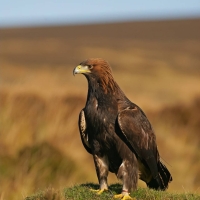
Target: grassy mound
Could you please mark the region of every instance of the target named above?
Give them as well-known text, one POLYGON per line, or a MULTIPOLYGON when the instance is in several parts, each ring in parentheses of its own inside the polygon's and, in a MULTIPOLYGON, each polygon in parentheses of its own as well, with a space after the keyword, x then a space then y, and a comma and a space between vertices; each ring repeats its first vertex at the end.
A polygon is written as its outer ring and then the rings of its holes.
MULTIPOLYGON (((122 186, 119 184, 114 184, 110 185, 108 192, 104 192, 103 194, 99 195, 89 189, 98 189, 98 184, 89 183, 88 184, 84 184, 78 185, 68 188, 66 188, 61 191, 57 191, 52 188, 49 188, 44 191, 39 192, 31 196, 25 198, 25 200, 86 200, 84 199, 91 200, 104 200, 113 199, 114 194, 119 194, 122 186)), ((157 191, 146 188, 138 188, 138 190, 130 194, 132 198, 147 200, 153 200, 151 199, 158 200, 199 200, 200 196, 196 194, 188 193, 182 194, 165 192, 161 191, 157 191)))

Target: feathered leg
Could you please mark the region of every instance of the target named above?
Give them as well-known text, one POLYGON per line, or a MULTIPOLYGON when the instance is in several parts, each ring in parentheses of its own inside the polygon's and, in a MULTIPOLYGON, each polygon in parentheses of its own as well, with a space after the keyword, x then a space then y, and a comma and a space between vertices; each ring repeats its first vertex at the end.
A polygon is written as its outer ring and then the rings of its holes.
POLYGON ((102 157, 100 157, 96 155, 92 156, 94 157, 94 161, 96 169, 97 176, 99 181, 100 187, 100 189, 98 190, 92 190, 98 193, 96 194, 100 194, 106 190, 108 190, 108 186, 107 181, 108 173, 109 169, 108 166, 109 165, 108 160, 106 156, 102 157))
POLYGON ((135 190, 137 189, 138 175, 138 170, 137 161, 135 157, 135 155, 133 159, 131 159, 131 162, 127 160, 124 160, 120 166, 117 175, 117 177, 122 180, 123 185, 122 192, 121 194, 115 195, 114 194, 114 198, 120 198, 124 200, 130 199, 134 199, 135 198, 131 198, 129 195, 131 191, 131 190, 135 190))

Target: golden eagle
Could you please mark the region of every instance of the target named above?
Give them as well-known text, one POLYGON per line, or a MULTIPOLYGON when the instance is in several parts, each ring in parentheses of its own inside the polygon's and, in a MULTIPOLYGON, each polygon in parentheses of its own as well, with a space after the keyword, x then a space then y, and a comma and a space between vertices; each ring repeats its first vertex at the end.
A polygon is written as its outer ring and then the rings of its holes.
POLYGON ((82 62, 74 69, 73 74, 83 74, 87 78, 88 84, 88 91, 86 105, 81 111, 79 117, 79 129, 82 142, 87 152, 93 155, 97 175, 100 186, 98 192, 99 194, 108 189, 107 179, 109 171, 115 173, 118 178, 122 180, 123 186, 121 194, 114 196, 117 198, 127 199, 131 198, 129 194, 131 190, 136 190, 137 187, 138 177, 146 183, 148 187, 158 190, 164 190, 168 187, 168 183, 172 180, 172 176, 164 164, 160 160, 160 158, 156 143, 156 137, 152 127, 144 112, 135 104, 128 99, 113 78, 112 72, 108 62, 100 58, 92 58, 82 62))

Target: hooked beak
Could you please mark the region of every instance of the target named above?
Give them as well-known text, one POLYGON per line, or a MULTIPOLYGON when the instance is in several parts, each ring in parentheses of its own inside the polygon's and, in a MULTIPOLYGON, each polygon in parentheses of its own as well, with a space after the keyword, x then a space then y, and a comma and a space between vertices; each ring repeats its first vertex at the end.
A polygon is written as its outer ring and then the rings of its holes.
POLYGON ((74 68, 73 73, 73 75, 78 74, 82 74, 91 73, 90 68, 89 70, 88 66, 86 66, 78 65, 78 66, 74 68))

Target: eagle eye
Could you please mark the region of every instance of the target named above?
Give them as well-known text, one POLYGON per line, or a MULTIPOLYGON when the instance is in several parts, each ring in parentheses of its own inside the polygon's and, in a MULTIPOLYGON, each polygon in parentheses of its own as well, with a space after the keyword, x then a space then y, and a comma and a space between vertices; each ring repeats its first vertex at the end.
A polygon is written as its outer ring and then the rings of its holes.
POLYGON ((88 68, 91 69, 93 68, 93 65, 88 65, 88 68))

